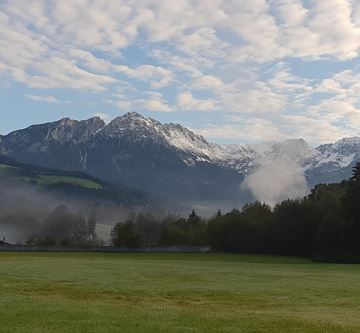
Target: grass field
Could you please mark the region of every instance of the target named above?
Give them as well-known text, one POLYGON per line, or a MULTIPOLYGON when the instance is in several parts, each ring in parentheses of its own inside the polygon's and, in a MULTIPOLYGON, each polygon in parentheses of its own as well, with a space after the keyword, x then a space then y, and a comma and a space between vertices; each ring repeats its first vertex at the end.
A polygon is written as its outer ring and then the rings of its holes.
MULTIPOLYGON (((103 187, 95 181, 88 179, 76 177, 59 175, 44 175, 40 174, 36 177, 18 176, 14 177, 26 181, 33 181, 41 185, 49 185, 61 183, 66 183, 79 186, 86 188, 93 189, 100 189, 103 187)), ((4 164, 0 164, 0 172, 6 172, 12 169, 19 169, 19 168, 4 164)))
POLYGON ((72 177, 68 176, 61 176, 43 175, 39 175, 38 178, 34 179, 35 180, 41 185, 49 185, 59 183, 67 183, 87 188, 94 189, 102 189, 101 185, 91 180, 83 178, 72 177))
POLYGON ((209 332, 312 332, 360 332, 360 266, 313 263, 305 259, 213 254, 196 255, 184 254, 78 254, 64 253, 60 254, 44 253, 0 253, 0 332, 7 332, 209 332))
POLYGON ((103 187, 102 186, 94 181, 87 179, 68 176, 46 175, 39 175, 35 178, 36 177, 26 177, 22 176, 17 178, 24 181, 28 182, 32 181, 35 182, 40 185, 50 185, 64 183, 70 184, 83 187, 85 188, 94 189, 100 189, 103 187))

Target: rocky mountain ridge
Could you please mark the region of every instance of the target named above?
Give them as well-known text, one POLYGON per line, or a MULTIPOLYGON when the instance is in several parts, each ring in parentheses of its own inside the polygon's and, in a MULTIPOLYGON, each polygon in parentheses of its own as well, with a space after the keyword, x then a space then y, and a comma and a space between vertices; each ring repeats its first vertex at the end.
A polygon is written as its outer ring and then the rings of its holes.
POLYGON ((67 170, 80 170, 106 180, 117 181, 142 189, 173 197, 217 198, 233 197, 239 201, 239 186, 247 174, 267 160, 282 159, 294 161, 303 169, 310 186, 323 182, 333 182, 348 178, 354 163, 360 159, 360 138, 345 138, 334 143, 327 144, 314 148, 310 146, 302 139, 268 142, 257 144, 240 144, 222 145, 210 142, 200 135, 178 124, 163 124, 151 118, 147 118, 135 112, 130 112, 106 124, 98 117, 80 121, 65 118, 55 122, 32 126, 0 137, 0 154, 8 156, 22 162, 67 170))

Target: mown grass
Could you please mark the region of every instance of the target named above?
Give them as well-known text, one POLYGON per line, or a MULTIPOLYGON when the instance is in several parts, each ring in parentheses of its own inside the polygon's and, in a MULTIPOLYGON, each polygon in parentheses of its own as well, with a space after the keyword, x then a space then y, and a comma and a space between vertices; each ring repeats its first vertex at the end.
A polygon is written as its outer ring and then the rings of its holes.
POLYGON ((186 254, 85 254, 23 253, 0 253, 0 332, 187 332, 312 332, 360 332, 360 266, 313 263, 307 260, 290 258, 213 254, 196 255, 186 254))
POLYGON ((92 189, 102 189, 101 185, 94 181, 87 179, 68 176, 45 175, 39 175, 35 180, 41 185, 50 185, 58 183, 67 183, 87 188, 92 189))

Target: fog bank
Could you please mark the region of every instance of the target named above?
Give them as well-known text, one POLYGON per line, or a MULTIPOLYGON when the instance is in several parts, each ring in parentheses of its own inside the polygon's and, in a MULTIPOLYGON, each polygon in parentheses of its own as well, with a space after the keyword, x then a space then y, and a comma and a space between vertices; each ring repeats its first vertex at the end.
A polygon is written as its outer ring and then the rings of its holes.
POLYGON ((242 189, 249 190, 256 200, 273 206, 279 202, 288 199, 294 199, 303 197, 309 193, 309 188, 303 170, 298 163, 293 160, 282 158, 278 158, 270 160, 263 161, 247 176, 241 186, 242 189))

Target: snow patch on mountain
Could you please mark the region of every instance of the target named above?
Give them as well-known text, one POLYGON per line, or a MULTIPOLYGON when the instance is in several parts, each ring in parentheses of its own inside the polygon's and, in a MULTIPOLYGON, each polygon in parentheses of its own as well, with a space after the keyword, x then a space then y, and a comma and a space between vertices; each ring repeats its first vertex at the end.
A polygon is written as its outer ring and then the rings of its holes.
POLYGON ((351 165, 360 160, 360 138, 356 137, 350 138, 344 138, 334 143, 327 144, 321 145, 315 149, 317 153, 312 160, 310 160, 306 166, 306 169, 321 168, 330 168, 334 170, 338 170, 349 167, 351 165))
POLYGON ((275 141, 253 144, 218 144, 207 141, 203 136, 197 134, 183 126, 171 123, 163 124, 151 118, 147 118, 135 112, 131 112, 113 120, 99 131, 110 137, 123 136, 131 136, 139 140, 151 140, 156 143, 166 145, 181 154, 183 162, 189 166, 194 166, 198 163, 212 163, 224 167, 233 169, 242 174, 246 175, 257 166, 262 165, 268 161, 276 159, 297 163, 304 171, 325 166, 335 169, 346 168, 360 158, 360 137, 345 138, 332 144, 327 144, 314 148, 310 146, 302 139, 292 139, 279 142, 275 141))
MULTIPOLYGON (((349 171, 354 163, 360 160, 360 137, 345 138, 333 143, 325 144, 315 148, 311 147, 302 139, 295 139, 278 142, 274 141, 255 144, 218 144, 210 142, 200 135, 181 125, 172 123, 164 124, 154 119, 145 117, 135 112, 130 112, 114 119, 110 123, 106 124, 98 117, 80 121, 65 118, 53 123, 31 126, 27 129, 16 131, 0 138, 0 153, 11 155, 14 149, 18 149, 18 154, 26 152, 33 154, 40 153, 46 158, 46 154, 51 152, 54 144, 59 149, 68 145, 73 147, 74 152, 79 150, 78 154, 83 168, 87 165, 88 160, 86 144, 95 145, 103 139, 107 142, 111 140, 126 142, 130 145, 138 143, 164 146, 175 152, 183 163, 189 167, 193 167, 203 164, 210 164, 237 171, 240 175, 246 175, 253 171, 260 166, 274 160, 288 161, 290 165, 295 162, 314 182, 334 179, 334 171, 342 180, 349 175, 349 171)), ((117 159, 123 159, 124 155, 118 154, 117 159)))

